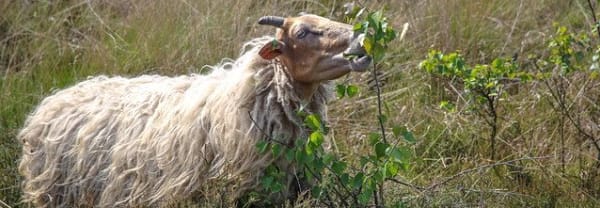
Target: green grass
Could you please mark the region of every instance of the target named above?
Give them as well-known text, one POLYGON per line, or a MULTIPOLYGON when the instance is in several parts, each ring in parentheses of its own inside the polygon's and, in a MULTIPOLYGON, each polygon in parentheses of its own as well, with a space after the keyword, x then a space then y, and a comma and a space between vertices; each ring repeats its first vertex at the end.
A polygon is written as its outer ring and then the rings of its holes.
MULTIPOLYGON (((559 115, 550 104, 547 90, 539 83, 520 85, 501 105, 496 160, 491 162, 488 137, 490 130, 481 119, 458 103, 456 113, 448 113, 437 107, 443 99, 461 100, 449 83, 429 75, 417 66, 431 48, 448 52, 460 50, 470 64, 488 63, 498 56, 515 57, 526 68, 528 54, 547 54, 546 43, 554 33, 553 22, 563 25, 574 31, 585 31, 598 43, 598 37, 591 33, 592 17, 585 0, 568 1, 558 0, 521 1, 491 0, 484 1, 452 0, 445 1, 431 0, 386 0, 366 3, 366 7, 374 10, 387 5, 386 14, 397 29, 406 22, 411 25, 405 39, 392 44, 384 69, 387 76, 383 94, 389 110, 390 122, 405 125, 417 136, 418 142, 413 146, 414 154, 410 168, 398 179, 426 189, 418 190, 396 184, 386 186, 388 199, 401 199, 409 205, 419 207, 456 207, 477 206, 500 207, 600 207, 599 196, 600 170, 594 167, 597 153, 570 124, 561 124, 559 115)), ((248 0, 194 1, 189 0, 173 1, 163 0, 152 3, 137 0, 125 1, 108 0, 90 4, 78 1, 0 1, 0 201, 12 206, 20 206, 19 178, 16 167, 21 148, 15 137, 25 118, 43 97, 55 90, 69 86, 90 76, 102 74, 129 76, 144 74, 174 75, 200 72, 203 65, 215 65, 224 57, 235 58, 242 44, 251 38, 273 33, 272 28, 257 26, 256 21, 261 15, 295 15, 302 11, 328 16, 340 20, 343 15, 342 1, 252 1, 248 0)), ((335 101, 330 107, 332 137, 343 154, 351 161, 370 149, 365 135, 377 129, 375 92, 366 85, 369 73, 352 75, 345 78, 362 87, 358 97, 335 101)), ((600 110, 581 99, 578 87, 571 87, 567 93, 581 102, 578 110, 588 115, 590 126, 600 110)), ((597 87, 587 91, 589 97, 597 101, 600 93, 597 87)), ((569 79, 576 84, 584 79, 576 76, 569 79)))

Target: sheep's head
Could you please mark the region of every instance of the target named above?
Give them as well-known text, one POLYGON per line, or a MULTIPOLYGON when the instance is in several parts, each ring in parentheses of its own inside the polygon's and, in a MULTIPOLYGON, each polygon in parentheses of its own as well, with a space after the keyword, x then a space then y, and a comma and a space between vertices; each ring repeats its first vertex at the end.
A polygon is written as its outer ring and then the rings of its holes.
POLYGON ((262 25, 270 25, 279 28, 276 35, 276 39, 264 46, 260 52, 261 56, 266 59, 271 59, 278 58, 287 68, 292 78, 296 81, 307 84, 313 84, 328 80, 332 80, 342 76, 352 71, 365 71, 371 62, 371 58, 366 55, 361 43, 363 36, 354 33, 351 25, 337 22, 315 15, 304 15, 297 17, 291 17, 287 18, 272 16, 261 17, 258 23, 262 25), (352 55, 355 57, 348 60, 347 55, 352 55))

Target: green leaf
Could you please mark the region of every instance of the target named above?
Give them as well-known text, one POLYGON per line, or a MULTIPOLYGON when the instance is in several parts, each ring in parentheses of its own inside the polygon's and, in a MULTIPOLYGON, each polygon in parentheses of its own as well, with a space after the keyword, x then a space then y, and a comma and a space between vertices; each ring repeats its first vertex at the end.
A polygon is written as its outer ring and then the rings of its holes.
POLYGON ((293 160, 296 153, 295 149, 287 149, 285 152, 285 157, 287 161, 291 161, 293 160))
POLYGON ((394 161, 397 162, 401 162, 403 158, 402 154, 398 149, 397 147, 388 147, 386 151, 387 155, 394 161))
POLYGON ((307 114, 304 110, 305 106, 304 108, 304 105, 300 105, 299 109, 296 111, 296 115, 299 117, 301 117, 301 118, 306 116, 307 114))
POLYGON ((397 37, 396 32, 395 30, 389 27, 386 28, 386 29, 384 38, 385 42, 390 42, 396 38, 397 37))
POLYGON ((342 175, 344 170, 346 169, 347 164, 345 162, 339 161, 334 161, 331 168, 332 168, 333 172, 338 175, 342 175))
POLYGON ((305 159, 305 163, 310 163, 314 161, 316 157, 316 155, 314 154, 306 154, 305 159))
POLYGON ((306 153, 306 149, 303 151, 295 151, 295 159, 297 162, 301 164, 306 163, 306 160, 307 162, 305 151, 306 153))
POLYGON ((313 131, 309 137, 310 141, 310 142, 316 146, 321 146, 324 140, 324 137, 322 133, 318 131, 314 131, 314 133, 313 131))
POLYGON ((390 147, 386 149, 386 151, 387 155, 395 162, 408 162, 411 156, 411 152, 409 148, 407 147, 390 147))
POLYGON ((365 36, 365 38, 363 40, 363 46, 368 55, 372 55, 373 53, 373 46, 374 42, 372 38, 367 36, 365 36))
POLYGON ((402 169, 402 170, 407 171, 408 171, 410 166, 409 163, 402 163, 400 164, 402 169))
POLYGON ((380 25, 380 24, 382 21, 383 15, 381 11, 376 11, 378 12, 370 13, 367 18, 368 22, 372 24, 376 24, 380 25))
POLYGON ((336 89, 337 97, 339 98, 343 98, 345 96, 346 92, 346 87, 347 89, 346 85, 342 84, 338 84, 336 85, 336 89))
POLYGON ((377 184, 376 183, 373 177, 369 178, 367 178, 365 179, 365 183, 363 183, 364 187, 363 185, 365 191, 372 192, 374 190, 375 190, 377 184))
POLYGON ((378 26, 375 28, 374 29, 375 31, 374 36, 374 40, 378 41, 378 42, 383 39, 385 34, 384 31, 384 24, 387 24, 384 22, 379 22, 378 26))
POLYGON ((359 90, 357 86, 353 85, 348 85, 346 89, 347 94, 349 97, 353 97, 357 94, 359 90))
POLYGON ((296 139, 294 143, 295 146, 293 147, 299 148, 303 147, 305 145, 306 141, 307 140, 300 139, 296 139))
POLYGON ((455 112, 456 109, 454 104, 453 104, 448 101, 441 101, 439 105, 440 109, 450 112, 455 112))
POLYGON ((393 127, 392 128, 392 132, 395 137, 399 137, 402 132, 404 131, 405 127, 401 126, 395 126, 393 127))
POLYGON ((266 151, 268 146, 268 142, 264 141, 261 141, 257 142, 256 146, 258 149, 259 153, 264 154, 266 151))
POLYGON ((354 24, 353 29, 353 31, 357 31, 357 32, 365 30, 362 28, 364 28, 364 24, 361 22, 354 24))
POLYGON ((372 191, 366 191, 366 190, 362 192, 358 195, 358 200, 360 204, 365 205, 369 202, 372 196, 372 191))
POLYGON ((320 119, 314 114, 309 114, 305 119, 305 123, 311 130, 316 131, 322 131, 322 125, 320 119))
POLYGON ((407 208, 409 207, 405 202, 401 201, 397 201, 391 206, 394 208, 407 208))
POLYGON ((322 158, 318 157, 317 157, 313 160, 312 164, 312 168, 314 168, 315 172, 318 174, 322 172, 325 166, 325 165, 322 160, 322 158))
POLYGON ((323 160, 324 164, 328 164, 327 165, 331 163, 335 158, 335 156, 334 155, 330 153, 326 153, 323 157, 323 160))
MULTIPOLYGON (((415 143, 416 141, 414 135, 404 126, 394 126, 392 129, 392 134, 393 132, 394 136, 398 137, 401 135, 405 138, 403 139, 410 143, 415 143)), ((444 102, 443 100, 442 102, 444 102)))
POLYGON ((355 176, 352 180, 352 186, 354 189, 358 189, 363 186, 362 185, 364 180, 364 174, 360 172, 355 175, 355 176))
POLYGON ((385 54, 385 47, 381 44, 377 42, 376 41, 373 45, 372 54, 371 54, 373 57, 373 61, 378 62, 380 62, 383 58, 385 54))
POLYGON ((361 24, 363 24, 362 29, 362 31, 358 31, 365 34, 365 36, 368 36, 369 24, 370 26, 369 22, 366 21, 361 24))
POLYGON ((277 175, 277 174, 279 171, 280 170, 276 167, 272 165, 268 166, 267 165, 266 171, 265 169, 266 175, 273 176, 277 175))
POLYGON ((372 178, 375 183, 380 183, 384 181, 384 174, 385 169, 381 168, 379 168, 378 171, 377 171, 373 174, 372 178))
POLYGON ((397 162, 402 162, 403 160, 403 156, 399 149, 396 147, 389 147, 386 151, 387 155, 394 161, 397 162))
POLYGON ((322 188, 318 186, 314 186, 313 188, 312 186, 311 192, 312 196, 316 198, 319 198, 323 193, 323 192, 322 188))
POLYGON ((279 182, 275 181, 272 185, 271 188, 271 192, 275 193, 279 192, 283 189, 283 185, 279 182))
POLYGON ((416 141, 416 140, 413 134, 405 128, 405 131, 402 132, 402 134, 405 140, 410 143, 415 143, 416 141))
POLYGON ((281 145, 276 143, 273 143, 271 146, 271 151, 273 155, 273 156, 278 157, 281 152, 281 145))
POLYGON ((386 173, 386 177, 394 177, 398 174, 399 170, 399 166, 394 162, 389 162, 385 164, 386 173))
POLYGON ((363 168, 366 164, 368 164, 370 160, 369 157, 363 156, 361 156, 360 159, 360 164, 363 168))
POLYGON ((370 146, 371 145, 375 145, 376 143, 380 142, 381 138, 381 135, 377 132, 370 132, 368 136, 370 146))
POLYGON ((596 71, 592 71, 590 74, 590 78, 593 80, 597 79, 599 77, 600 73, 599 71, 595 70, 596 71))
POLYGON ((305 171, 304 174, 306 178, 306 180, 310 181, 314 180, 315 176, 311 171, 305 171))
POLYGON ((307 156, 312 155, 314 152, 315 148, 313 144, 311 143, 307 143, 305 146, 305 152, 307 156))
POLYGON ((375 145, 375 152, 377 157, 380 158, 384 156, 385 156, 385 154, 386 150, 389 145, 385 143, 380 142, 375 145))
POLYGON ((267 177, 263 177, 261 181, 262 186, 268 189, 270 189, 271 185, 273 184, 274 178, 271 176, 265 176, 267 177))
POLYGON ((343 173, 340 177, 340 178, 342 185, 346 186, 346 185, 350 183, 350 177, 348 173, 343 173))

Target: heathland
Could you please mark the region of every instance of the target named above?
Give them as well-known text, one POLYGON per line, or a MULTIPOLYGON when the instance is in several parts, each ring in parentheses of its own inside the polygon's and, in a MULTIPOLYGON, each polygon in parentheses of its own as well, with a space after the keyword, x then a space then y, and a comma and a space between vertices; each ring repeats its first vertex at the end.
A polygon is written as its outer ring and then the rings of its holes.
MULTIPOLYGON (((414 136, 415 142, 401 143, 410 153, 410 159, 395 177, 386 182, 384 199, 411 207, 600 207, 600 108, 599 53, 600 33, 596 30, 599 2, 586 0, 379 0, 375 1, 358 1, 357 5, 373 11, 382 9, 390 24, 399 31, 406 22, 409 26, 403 39, 392 42, 381 66, 383 108, 391 135, 397 125, 414 136)), ((104 0, 94 1, 72 0, 60 1, 0 0, 0 207, 20 207, 20 180, 17 168, 21 148, 16 136, 28 113, 47 95, 95 75, 134 76, 145 74, 174 75, 205 72, 203 66, 218 64, 224 57, 235 58, 245 41, 274 32, 273 28, 257 26, 256 20, 263 15, 293 16, 304 11, 344 22, 345 1, 281 0, 225 0, 215 1, 193 0, 104 0)), ((359 163, 360 156, 373 152, 369 139, 370 132, 379 132, 377 95, 371 73, 348 75, 335 82, 358 86, 357 96, 340 98, 329 105, 329 136, 337 154, 351 166, 359 163)))

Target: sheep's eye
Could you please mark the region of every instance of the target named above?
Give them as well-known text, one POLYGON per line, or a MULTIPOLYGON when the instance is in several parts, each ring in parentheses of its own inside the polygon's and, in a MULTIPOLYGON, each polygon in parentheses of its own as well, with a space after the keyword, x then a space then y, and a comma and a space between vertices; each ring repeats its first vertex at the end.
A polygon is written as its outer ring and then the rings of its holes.
POLYGON ((296 35, 298 39, 302 39, 302 38, 306 37, 306 36, 309 32, 308 33, 307 29, 302 29, 298 31, 296 35))

